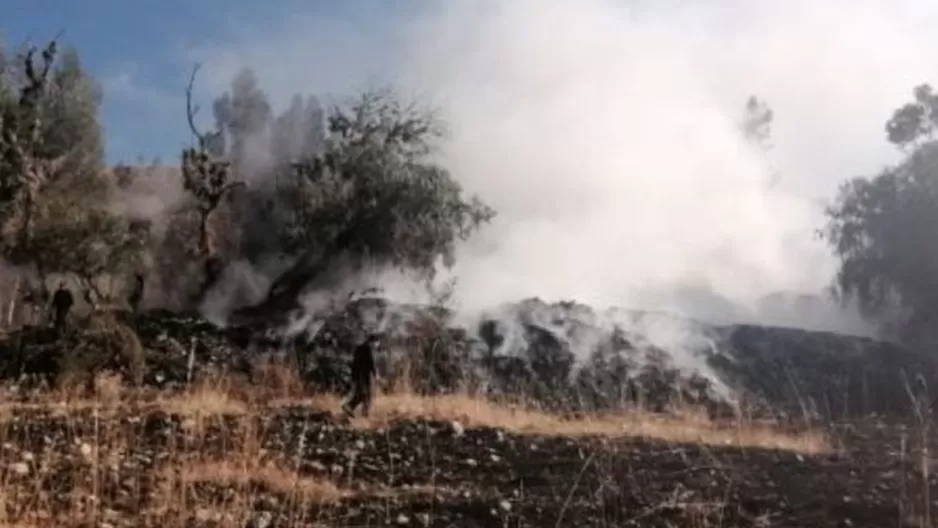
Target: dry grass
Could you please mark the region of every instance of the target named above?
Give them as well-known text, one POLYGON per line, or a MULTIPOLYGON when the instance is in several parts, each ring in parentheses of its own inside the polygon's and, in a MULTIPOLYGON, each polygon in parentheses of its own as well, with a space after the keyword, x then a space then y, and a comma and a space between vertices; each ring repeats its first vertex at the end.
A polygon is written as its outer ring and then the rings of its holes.
POLYGON ((285 495, 294 495, 305 501, 316 503, 334 502, 352 495, 350 491, 341 489, 333 482, 326 479, 303 476, 294 471, 274 465, 259 465, 252 461, 227 460, 205 461, 183 466, 179 474, 179 483, 185 487, 203 483, 234 486, 238 488, 245 488, 254 485, 273 492, 285 495))
MULTIPOLYGON (((634 410, 569 418, 516 405, 503 404, 484 398, 461 394, 422 396, 407 391, 376 396, 369 418, 355 417, 351 425, 357 428, 385 427, 396 420, 421 419, 459 422, 466 427, 492 427, 519 434, 578 437, 601 436, 613 438, 638 437, 676 443, 696 443, 709 445, 776 449, 811 454, 826 452, 832 449, 828 437, 819 430, 784 431, 771 425, 740 420, 733 423, 715 422, 692 410, 665 415, 634 410)), ((93 408, 106 411, 130 404, 142 410, 158 410, 192 419, 205 419, 223 415, 246 416, 262 414, 269 410, 286 406, 304 406, 323 411, 339 412, 342 400, 338 395, 304 395, 298 385, 281 371, 272 376, 281 384, 259 395, 246 394, 229 380, 196 383, 185 391, 169 394, 134 393, 120 388, 110 379, 96 383, 104 387, 97 398, 66 398, 59 394, 49 399, 0 405, 0 419, 15 408, 49 409, 62 413, 93 408)))
MULTIPOLYGON (((281 507, 310 523, 321 521, 308 515, 345 499, 366 496, 371 500, 394 501, 408 494, 437 495, 444 491, 432 485, 418 485, 408 489, 369 487, 297 471, 285 453, 272 457, 261 449, 263 432, 255 419, 286 405, 301 405, 321 410, 338 411, 341 401, 337 396, 305 394, 287 372, 271 366, 267 374, 268 386, 247 392, 232 380, 218 379, 195 383, 188 389, 171 395, 124 387, 113 377, 103 375, 95 380, 93 395, 80 395, 76 390, 38 393, 28 401, 8 402, 0 406, 0 413, 9 417, 18 412, 44 410, 77 422, 77 413, 91 411, 102 421, 114 416, 139 414, 158 410, 184 417, 184 440, 170 444, 155 470, 115 478, 113 471, 142 439, 140 430, 127 424, 89 434, 73 432, 63 449, 45 451, 41 458, 28 461, 28 473, 22 474, 23 453, 0 449, 0 526, 61 526, 82 522, 99 526, 110 510, 87 497, 118 497, 118 490, 133 490, 121 500, 140 505, 141 526, 190 526, 195 521, 243 526, 254 515, 261 496, 287 497, 281 507), (222 452, 204 453, 207 427, 221 415, 239 417, 222 452), (54 490, 62 476, 57 469, 66 457, 80 461, 72 466, 65 508, 54 490), (211 488, 226 490, 228 494, 207 496, 211 488)), ((354 418, 353 428, 382 428, 396 420, 419 419, 458 421, 466 427, 494 427, 518 434, 556 436, 642 437, 670 442, 778 449, 817 454, 830 448, 820 431, 785 432, 769 426, 750 423, 717 424, 692 413, 666 417, 638 411, 570 418, 464 395, 425 397, 404 391, 377 396, 370 418, 354 418)), ((10 434, 0 424, 0 442, 10 434)))
POLYGON ((383 426, 396 419, 456 420, 469 427, 493 427, 520 434, 575 437, 588 436, 602 436, 614 438, 639 437, 677 443, 697 443, 710 445, 778 449, 811 454, 829 451, 830 445, 825 435, 815 430, 785 432, 767 425, 739 422, 732 424, 717 424, 700 415, 685 413, 679 416, 666 416, 640 411, 628 411, 575 418, 565 418, 546 412, 499 404, 486 399, 464 395, 449 395, 427 397, 411 394, 390 394, 377 398, 371 414, 368 418, 356 418, 352 424, 358 427, 383 426))
POLYGON ((147 407, 155 407, 168 413, 180 415, 186 417, 200 417, 230 415, 246 415, 251 412, 252 406, 235 392, 206 383, 197 383, 191 388, 182 392, 166 395, 157 396, 153 401, 147 402, 147 407))

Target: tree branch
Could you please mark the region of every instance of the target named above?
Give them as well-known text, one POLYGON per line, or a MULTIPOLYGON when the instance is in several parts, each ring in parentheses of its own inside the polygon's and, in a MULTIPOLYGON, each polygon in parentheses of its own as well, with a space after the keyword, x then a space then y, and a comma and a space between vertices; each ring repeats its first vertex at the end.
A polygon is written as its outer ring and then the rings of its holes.
POLYGON ((195 115, 199 109, 198 105, 193 105, 192 98, 195 79, 197 73, 201 66, 200 64, 196 64, 193 68, 191 73, 185 90, 186 100, 186 107, 187 119, 190 129, 197 139, 200 149, 206 149, 211 141, 220 135, 222 131, 217 131, 210 134, 204 134, 199 131, 195 123, 195 115))

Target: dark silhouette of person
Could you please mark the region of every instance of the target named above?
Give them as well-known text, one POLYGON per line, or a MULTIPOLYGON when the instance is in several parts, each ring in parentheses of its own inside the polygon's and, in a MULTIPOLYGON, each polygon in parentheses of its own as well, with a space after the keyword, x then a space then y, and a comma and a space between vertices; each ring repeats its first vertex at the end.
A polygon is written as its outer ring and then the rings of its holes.
POLYGON ((374 353, 380 344, 380 337, 376 334, 371 334, 366 340, 355 349, 351 368, 352 394, 350 400, 342 406, 347 416, 353 415, 357 407, 361 405, 363 416, 368 416, 372 402, 373 394, 372 386, 375 373, 375 364, 374 353))
POLYGON ((70 310, 74 303, 74 299, 70 290, 66 288, 64 282, 60 282, 58 288, 54 294, 52 300, 52 304, 54 319, 54 326, 56 330, 60 332, 66 328, 67 317, 70 310))
POLYGON ((144 291, 145 279, 143 275, 139 273, 135 275, 135 280, 133 289, 132 289, 128 298, 128 302, 132 311, 137 312, 139 304, 143 297, 144 291))

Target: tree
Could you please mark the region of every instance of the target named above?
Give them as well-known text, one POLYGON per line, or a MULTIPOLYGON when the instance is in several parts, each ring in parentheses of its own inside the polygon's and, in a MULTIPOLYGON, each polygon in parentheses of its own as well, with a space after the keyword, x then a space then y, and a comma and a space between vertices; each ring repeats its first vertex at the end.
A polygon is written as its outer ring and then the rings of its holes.
POLYGON ((913 89, 913 101, 905 104, 896 110, 886 124, 887 139, 897 146, 904 149, 920 145, 922 141, 926 141, 931 139, 938 120, 938 97, 929 84, 920 84, 913 89))
POLYGON ((73 273, 86 287, 86 297, 91 301, 95 292, 99 301, 103 296, 93 281, 103 274, 118 274, 138 262, 147 226, 129 222, 108 210, 112 182, 104 172, 102 133, 98 121, 101 92, 96 82, 84 72, 77 51, 68 48, 59 61, 57 44, 53 39, 41 53, 42 66, 36 64, 37 48, 30 48, 16 61, 4 61, 8 68, 0 90, 0 219, 3 234, 0 253, 7 261, 38 274, 40 300, 48 295, 45 278, 51 273, 73 273))
POLYGON ((771 134, 771 126, 774 116, 773 112, 766 102, 759 99, 755 96, 750 96, 747 100, 745 107, 743 120, 740 124, 740 128, 745 138, 761 149, 766 150, 771 148, 769 141, 771 134))
POLYGON ((328 119, 328 135, 322 152, 295 164, 304 201, 297 210, 297 232, 302 250, 294 266, 276 280, 267 299, 257 310, 291 307, 304 287, 326 269, 334 258, 346 256, 356 265, 368 263, 406 269, 431 278, 439 260, 446 266, 452 266, 456 242, 467 238, 482 224, 491 220, 495 212, 477 198, 465 199, 460 186, 447 169, 432 160, 436 140, 442 135, 440 124, 432 114, 414 105, 404 105, 387 90, 365 93, 348 108, 335 107, 328 119))
MULTIPOLYGON (((230 162, 236 173, 250 169, 251 143, 259 140, 264 131, 268 128, 271 118, 271 106, 266 94, 260 88, 256 73, 251 68, 243 68, 232 78, 231 89, 213 102, 213 110, 220 139, 214 146, 214 155, 224 155, 230 162)), ((262 144, 258 150, 267 150, 262 144)))
POLYGON ((192 72, 186 91, 187 117, 190 128, 197 140, 197 146, 188 148, 183 151, 181 172, 183 180, 183 187, 195 200, 195 210, 198 220, 198 258, 202 260, 204 275, 202 283, 197 292, 195 301, 199 301, 218 278, 223 263, 218 254, 213 239, 210 223, 210 219, 221 203, 232 191, 244 183, 231 180, 230 163, 211 151, 218 138, 223 136, 224 131, 220 130, 207 135, 200 132, 196 126, 194 119, 197 108, 192 105, 192 91, 198 66, 192 72))
POLYGON ((938 142, 928 139, 935 124, 933 107, 935 99, 927 85, 921 85, 914 90, 914 101, 899 108, 887 122, 888 140, 908 153, 896 166, 886 168, 872 178, 856 177, 842 184, 837 197, 827 209, 828 223, 822 234, 840 260, 836 283, 837 293, 843 298, 855 297, 865 314, 884 320, 885 328, 908 343, 923 345, 932 341, 936 335, 932 329, 938 321, 938 228, 938 148, 938 142))
POLYGON ((288 163, 312 157, 318 154, 324 146, 325 140, 325 114, 317 98, 312 95, 304 99, 299 93, 292 97, 290 106, 279 116, 272 123, 271 152, 273 160, 288 163))
POLYGON ((57 44, 53 40, 42 52, 42 65, 40 69, 36 69, 35 58, 36 48, 30 48, 23 59, 23 67, 17 76, 23 79, 18 90, 19 96, 16 101, 6 99, 0 118, 0 200, 3 204, 0 219, 2 223, 3 243, 2 252, 4 256, 15 263, 22 263, 30 258, 30 247, 36 206, 41 190, 63 165, 65 153, 50 159, 41 132, 48 130, 43 121, 43 111, 47 106, 42 100, 45 95, 49 76, 57 53, 57 44))
POLYGON ((134 222, 113 213, 103 207, 93 205, 92 196, 99 196, 106 204, 109 197, 106 189, 76 191, 73 187, 63 188, 59 187, 45 196, 38 211, 32 249, 33 260, 37 268, 46 273, 72 274, 83 287, 86 301, 94 308, 111 299, 100 286, 98 280, 102 278, 126 278, 137 272, 142 266, 149 233, 149 224, 144 222, 134 222))

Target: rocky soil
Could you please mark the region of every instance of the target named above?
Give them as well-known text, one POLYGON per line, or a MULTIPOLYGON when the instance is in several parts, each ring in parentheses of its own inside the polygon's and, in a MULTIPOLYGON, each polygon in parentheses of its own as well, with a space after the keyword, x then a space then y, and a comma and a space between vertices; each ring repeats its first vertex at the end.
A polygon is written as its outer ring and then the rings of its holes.
MULTIPOLYGON (((76 411, 64 414, 34 409, 8 412, 0 429, 0 501, 6 523, 31 522, 30 526, 423 526, 454 527, 541 526, 754 527, 852 526, 857 527, 912 526, 923 517, 927 494, 922 478, 917 430, 869 423, 832 428, 835 451, 815 455, 747 448, 673 444, 645 439, 573 438, 519 435, 496 429, 464 428, 457 422, 406 421, 375 428, 356 427, 302 407, 272 409, 256 417, 198 420, 156 411, 145 413, 128 409, 110 412, 76 411)), ((938 501, 935 477, 928 477, 931 502, 938 501)))
POLYGON ((716 327, 663 315, 620 312, 601 314, 576 304, 546 305, 533 300, 471 322, 430 317, 426 307, 399 307, 378 299, 364 299, 323 316, 291 324, 291 331, 243 321, 222 329, 191 315, 152 313, 89 320, 62 336, 43 328, 26 329, 0 340, 0 377, 9 391, 0 412, 0 525, 5 526, 629 526, 693 527, 740 526, 913 526, 931 515, 937 495, 930 456, 927 412, 917 419, 910 394, 929 404, 928 388, 936 379, 931 361, 898 346, 848 336, 751 326, 716 327), (222 418, 197 400, 189 406, 204 414, 168 410, 153 399, 179 392, 191 380, 233 373, 250 393, 262 374, 262 360, 274 357, 293 365, 310 391, 345 389, 350 348, 364 331, 384 332, 391 346, 380 367, 389 376, 406 364, 420 394, 440 394, 465 386, 481 395, 520 395, 551 411, 589 413, 630 402, 656 412, 675 400, 707 406, 718 419, 734 398, 760 414, 805 419, 831 436, 831 451, 821 454, 633 438, 551 436, 412 419, 371 426, 345 423, 310 407, 273 405, 222 418), (118 372, 124 383, 148 392, 150 400, 104 400, 95 409, 28 402, 38 387, 65 387, 76 380, 90 388, 101 372, 118 372))

